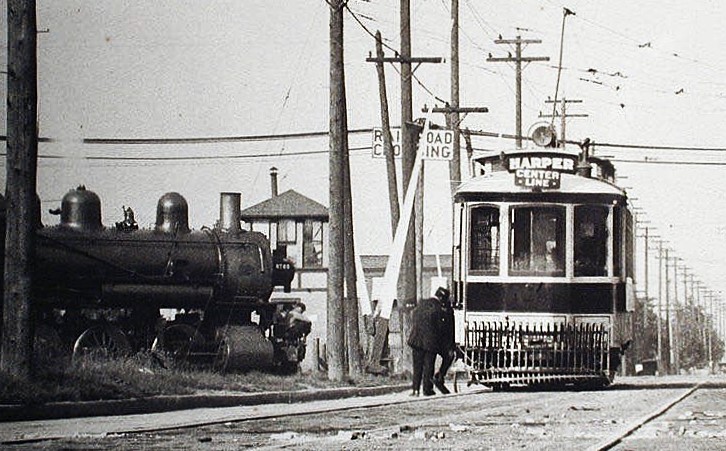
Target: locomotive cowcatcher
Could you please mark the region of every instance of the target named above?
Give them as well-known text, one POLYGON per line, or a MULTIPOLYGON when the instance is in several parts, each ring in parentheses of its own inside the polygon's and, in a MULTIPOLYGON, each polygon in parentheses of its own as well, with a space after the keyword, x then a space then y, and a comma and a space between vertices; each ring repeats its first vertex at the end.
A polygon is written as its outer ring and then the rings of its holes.
POLYGON ((455 194, 453 269, 453 292, 457 306, 457 341, 464 355, 464 361, 473 381, 497 388, 519 385, 539 386, 566 385, 604 386, 610 383, 631 340, 631 311, 634 270, 633 265, 633 224, 625 191, 614 185, 614 166, 607 160, 590 156, 586 143, 579 152, 548 147, 481 153, 472 158, 474 177, 460 185, 455 194))
POLYGON ((39 221, 36 233, 34 280, 32 306, 36 320, 35 353, 71 350, 74 358, 89 354, 121 355, 147 348, 192 363, 210 364, 217 370, 275 368, 288 372, 296 370, 305 353, 305 337, 309 329, 294 328, 300 333, 289 334, 292 325, 283 314, 294 307, 289 301, 270 302, 274 286, 282 286, 287 293, 294 275, 293 263, 285 260, 274 261, 267 238, 260 233, 242 230, 240 226, 240 193, 221 193, 220 218, 215 226, 194 230, 189 229, 187 201, 178 193, 165 193, 158 201, 155 228, 140 230, 130 208, 123 207, 124 219, 109 228, 101 224, 101 201, 95 193, 81 186, 63 196, 60 209, 50 212, 60 215, 60 225, 44 228, 39 221))

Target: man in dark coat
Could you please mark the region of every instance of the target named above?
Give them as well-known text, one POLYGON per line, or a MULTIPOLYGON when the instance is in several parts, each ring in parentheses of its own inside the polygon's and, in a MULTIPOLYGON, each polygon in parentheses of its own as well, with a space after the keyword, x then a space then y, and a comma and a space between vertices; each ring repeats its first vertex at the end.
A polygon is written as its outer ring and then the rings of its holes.
POLYGON ((439 304, 440 311, 438 348, 437 352, 442 358, 441 364, 433 379, 433 383, 442 394, 446 394, 450 393, 444 382, 446 374, 456 357, 454 330, 454 312, 450 300, 450 291, 440 286, 435 293, 435 297, 439 304))
POLYGON ((437 298, 428 298, 419 302, 412 312, 412 327, 407 342, 412 349, 413 357, 413 366, 412 395, 417 396, 423 382, 423 394, 427 396, 434 395, 433 384, 433 378, 435 361, 439 348, 439 324, 441 317, 441 310, 437 298))

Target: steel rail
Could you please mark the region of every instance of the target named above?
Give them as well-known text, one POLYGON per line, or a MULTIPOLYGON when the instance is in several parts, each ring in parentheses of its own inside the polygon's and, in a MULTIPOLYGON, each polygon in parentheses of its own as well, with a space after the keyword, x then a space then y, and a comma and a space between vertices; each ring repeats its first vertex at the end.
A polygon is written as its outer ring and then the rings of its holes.
POLYGON ((670 400, 650 413, 646 414, 619 431, 616 436, 603 440, 592 446, 587 448, 587 451, 603 451, 611 449, 622 442, 626 438, 633 434, 641 428, 664 414, 673 407, 680 403, 691 395, 703 385, 697 384, 688 389, 683 393, 670 400))

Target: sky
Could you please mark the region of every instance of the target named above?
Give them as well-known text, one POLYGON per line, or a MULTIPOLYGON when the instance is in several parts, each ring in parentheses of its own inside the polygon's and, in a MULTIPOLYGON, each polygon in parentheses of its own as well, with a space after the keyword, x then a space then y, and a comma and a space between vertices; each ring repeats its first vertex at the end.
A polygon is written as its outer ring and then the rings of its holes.
MULTIPOLYGON (((57 207, 66 191, 81 184, 100 194, 105 225, 122 219, 122 205, 133 207, 141 227, 153 225, 157 198, 169 191, 178 191, 189 200, 191 227, 213 224, 218 215, 220 191, 241 191, 244 208, 270 197, 269 168, 278 167, 281 191, 292 189, 329 206, 327 138, 227 141, 199 144, 84 144, 83 139, 238 137, 327 131, 329 120, 329 9, 324 0, 194 1, 38 0, 39 135, 54 141, 40 144, 38 189, 44 211, 57 207)), ((567 139, 595 141, 595 154, 614 156, 620 184, 626 187, 651 234, 659 234, 709 288, 726 293, 726 209, 722 207, 726 186, 726 128, 722 125, 726 110, 725 7, 721 1, 651 1, 460 0, 461 106, 487 106, 490 113, 465 116, 462 128, 514 134, 514 67, 509 63, 486 62, 488 56, 503 57, 514 50, 493 40, 518 36, 543 42, 525 46, 523 56, 549 56, 549 62, 534 62, 524 67, 522 97, 523 129, 525 133, 553 112, 547 98, 583 100, 568 106, 568 113, 589 115, 567 121, 567 139), (719 151, 651 149, 652 146, 724 149, 719 151), (562 35, 564 6, 576 13, 567 17, 562 35), (638 145, 644 149, 611 147, 607 144, 638 145)), ((345 15, 345 59, 349 129, 364 129, 381 125, 375 67, 364 60, 375 47, 370 33, 381 30, 389 57, 399 46, 399 0, 351 0, 345 15)), ((354 134, 350 139, 356 243, 361 254, 387 254, 391 239, 384 161, 371 158, 369 134, 354 134)), ((452 249, 447 164, 433 162, 426 165, 425 252, 446 254, 452 249)), ((416 0, 412 2, 412 55, 449 57, 450 2, 446 0, 416 0)), ((413 115, 422 117, 421 108, 450 99, 449 63, 423 65, 415 71, 413 115)), ((399 77, 393 64, 386 71, 392 125, 399 123, 399 77)), ((496 151, 514 146, 509 139, 478 138, 473 147, 496 151)), ((53 225, 57 219, 44 212, 43 222, 53 225)), ((651 296, 657 272, 651 267, 651 296)))

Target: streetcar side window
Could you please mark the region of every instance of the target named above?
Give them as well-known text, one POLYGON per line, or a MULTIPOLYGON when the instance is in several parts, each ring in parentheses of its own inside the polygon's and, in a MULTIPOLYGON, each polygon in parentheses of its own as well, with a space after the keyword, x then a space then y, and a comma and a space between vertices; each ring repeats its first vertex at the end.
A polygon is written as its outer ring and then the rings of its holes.
POLYGON ((513 275, 565 276, 565 235, 566 211, 564 207, 513 207, 510 216, 510 271, 513 275))
POLYGON ((604 206, 581 205, 575 207, 575 232, 574 255, 575 262, 574 271, 574 276, 607 276, 607 255, 608 229, 607 225, 609 212, 609 208, 604 206))
POLYGON ((497 273, 499 268, 499 233, 500 229, 499 218, 499 209, 491 206, 479 206, 471 209, 470 218, 470 258, 469 267, 472 272, 492 273, 497 273))

